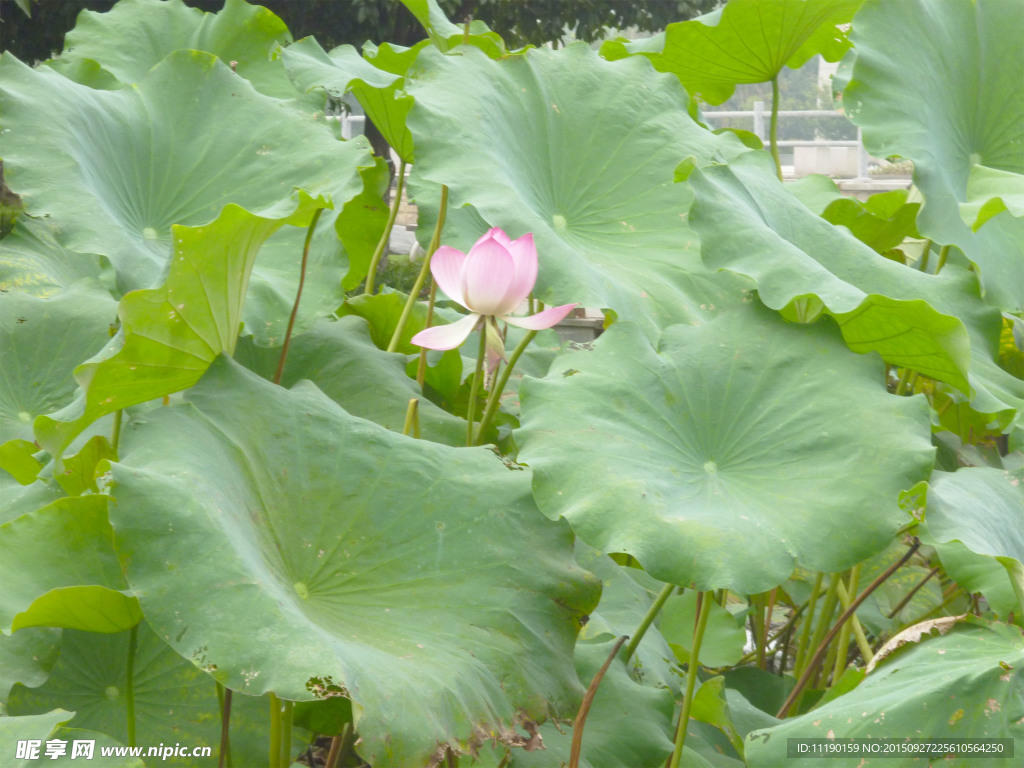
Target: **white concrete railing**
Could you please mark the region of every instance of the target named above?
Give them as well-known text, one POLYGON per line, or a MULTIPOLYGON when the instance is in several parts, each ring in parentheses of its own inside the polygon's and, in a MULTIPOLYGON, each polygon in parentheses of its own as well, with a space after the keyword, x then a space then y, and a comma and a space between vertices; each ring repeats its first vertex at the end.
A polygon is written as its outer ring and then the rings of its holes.
MULTIPOLYGON (((825 139, 803 140, 785 140, 777 141, 778 147, 812 147, 817 148, 858 147, 857 166, 857 179, 869 179, 868 165, 870 157, 864 148, 860 128, 857 127, 857 140, 829 140, 825 139)), ((701 116, 709 120, 731 118, 753 118, 753 133, 759 137, 767 148, 770 144, 767 127, 771 114, 770 109, 766 109, 766 103, 762 101, 755 101, 753 110, 704 111, 701 116)), ((781 117, 845 117, 842 113, 834 110, 779 110, 777 114, 781 117)))

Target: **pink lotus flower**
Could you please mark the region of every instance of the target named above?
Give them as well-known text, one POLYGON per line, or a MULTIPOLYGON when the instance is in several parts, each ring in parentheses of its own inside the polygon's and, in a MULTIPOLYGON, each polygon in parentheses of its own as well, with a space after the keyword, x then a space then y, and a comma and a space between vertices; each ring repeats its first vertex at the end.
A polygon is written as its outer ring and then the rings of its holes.
POLYGON ((531 232, 513 241, 499 228, 492 228, 473 245, 468 254, 448 246, 438 248, 431 260, 431 272, 435 281, 447 296, 470 311, 470 315, 454 323, 428 328, 413 336, 412 343, 431 349, 448 350, 461 345, 473 330, 482 323, 486 338, 488 363, 491 370, 498 359, 505 359, 503 337, 497 326, 497 320, 530 330, 548 329, 562 320, 578 304, 570 304, 550 308, 528 317, 514 317, 510 315, 528 297, 534 286, 538 271, 537 255, 531 232))

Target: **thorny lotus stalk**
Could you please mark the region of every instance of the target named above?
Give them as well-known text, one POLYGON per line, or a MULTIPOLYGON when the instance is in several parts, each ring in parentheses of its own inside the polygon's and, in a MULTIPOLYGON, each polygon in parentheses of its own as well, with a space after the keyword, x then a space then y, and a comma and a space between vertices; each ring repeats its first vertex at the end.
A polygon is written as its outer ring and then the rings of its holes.
POLYGON ((364 292, 365 296, 374 294, 376 274, 380 261, 389 241, 401 202, 404 187, 406 163, 405 159, 400 159, 399 166, 396 172, 396 189, 389 208, 388 218, 383 232, 371 259, 368 269, 364 292))
POLYGON ((387 352, 395 352, 401 339, 402 334, 417 300, 418 295, 425 281, 427 272, 431 269, 432 258, 438 249, 441 235, 446 217, 448 193, 448 187, 442 184, 438 217, 432 238, 419 273, 412 288, 387 348, 387 352))
POLYGON ((692 707, 694 690, 697 678, 697 671, 699 664, 699 655, 710 611, 710 605, 713 600, 713 592, 701 592, 698 596, 699 605, 688 666, 686 686, 677 727, 674 750, 668 764, 670 768, 678 768, 681 758, 686 737, 687 727, 692 707))
POLYGON ((323 209, 321 208, 316 210, 308 227, 305 239, 301 263, 299 280, 296 294, 286 331, 278 364, 273 380, 274 384, 280 384, 286 360, 304 286, 307 269, 309 251, 313 234, 323 209))

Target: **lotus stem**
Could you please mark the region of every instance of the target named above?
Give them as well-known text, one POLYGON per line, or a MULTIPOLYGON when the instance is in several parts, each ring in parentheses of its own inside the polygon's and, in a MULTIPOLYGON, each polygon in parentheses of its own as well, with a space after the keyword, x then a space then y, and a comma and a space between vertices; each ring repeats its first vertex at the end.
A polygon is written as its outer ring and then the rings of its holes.
POLYGON ((300 269, 300 273, 296 296, 294 301, 282 347, 277 368, 272 382, 279 385, 282 377, 285 364, 304 286, 311 243, 315 228, 323 210, 321 208, 316 210, 307 229, 300 269))
POLYGON ((291 763, 291 754, 293 723, 294 702, 286 699, 283 703, 281 751, 280 759, 282 768, 288 768, 291 763))
POLYGON ((591 680, 576 717, 574 721, 572 742, 569 763, 569 768, 578 768, 581 750, 584 725, 600 684, 607 671, 622 645, 629 637, 624 635, 617 640, 603 665, 591 680))
POLYGON ((944 267, 946 263, 951 246, 949 245, 945 245, 940 250, 938 263, 934 274, 939 274, 944 267))
POLYGON ((407 410, 402 432, 406 437, 412 433, 413 438, 420 439, 420 428, 418 414, 418 398, 411 398, 408 403, 407 410))
POLYGON ((936 566, 930 570, 928 574, 903 597, 887 615, 887 618, 894 618, 909 602, 918 591, 934 576, 938 573, 940 567, 936 566))
POLYGON ((448 189, 447 185, 442 185, 438 217, 430 244, 419 273, 409 295, 391 339, 387 348, 387 352, 395 352, 414 305, 425 281, 429 268, 431 259, 440 244, 440 240, 445 221, 448 195, 448 189))
MULTIPOLYGON (((130 629, 129 635, 126 668, 126 688, 125 692, 126 704, 126 715, 127 739, 129 747, 136 747, 136 739, 135 699, 134 682, 134 667, 137 648, 138 623, 130 629)), ((117 411, 119 416, 122 411, 117 411)))
POLYGON ((479 390, 480 382, 483 375, 486 356, 486 328, 487 318, 482 318, 477 325, 478 332, 480 337, 475 371, 470 390, 469 401, 467 405, 467 446, 474 446, 474 416, 476 400, 479 390))
POLYGON ((803 623, 798 641, 797 650, 794 662, 794 671, 798 676, 802 671, 810 644, 811 633, 817 608, 817 602, 821 594, 821 588, 824 576, 823 572, 818 572, 813 585, 811 594, 806 605, 808 606, 807 615, 803 623))
POLYGON ((218 682, 216 686, 221 717, 221 736, 218 760, 218 768, 232 768, 232 764, 230 752, 230 720, 232 700, 232 690, 218 682))
MULTIPOLYGON (((418 360, 416 380, 422 392, 425 381, 427 349, 426 347, 421 347, 418 360)), ((434 310, 436 300, 437 286, 436 282, 432 282, 429 293, 426 319, 424 328, 428 328, 432 326, 434 310)))
MULTIPOLYGON (((875 654, 869 643, 857 616, 855 614, 850 617, 850 625, 860 652, 866 663, 875 654)), ((857 584, 854 582, 847 591, 841 583, 838 590, 840 600, 845 609, 849 607, 850 602, 857 589, 857 584)))
MULTIPOLYGON (((851 620, 843 623, 838 634, 838 641, 835 645, 835 651, 832 672, 832 679, 833 683, 837 682, 846 667, 846 661, 848 654, 852 620, 856 620, 856 616, 850 616, 851 620)), ((851 569, 848 589, 841 579, 837 583, 837 594, 844 609, 848 608, 850 603, 850 595, 855 595, 859 571, 859 565, 851 569)))
POLYGON ((687 673, 686 687, 684 695, 676 734, 674 750, 668 764, 669 768, 678 768, 682 754, 693 701, 693 692, 695 687, 699 662, 699 654, 710 611, 710 605, 713 600, 713 594, 709 592, 700 592, 698 596, 698 613, 695 626, 687 673))
POLYGON ((640 624, 634 632, 626 649, 624 659, 627 664, 634 654, 647 631, 668 598, 676 589, 676 585, 666 583, 642 619, 640 624))
POLYGON ((772 89, 772 106, 770 120, 770 149, 775 165, 778 177, 781 182, 783 175, 777 140, 778 124, 778 116, 780 97, 778 79, 778 73, 771 79, 772 89))
POLYGON ((406 161, 400 158, 399 165, 396 174, 397 178, 395 195, 390 204, 388 217, 384 230, 372 256, 368 269, 364 291, 364 295, 372 295, 375 288, 375 277, 381 259, 389 241, 399 209, 404 188, 406 161))
POLYGON ((282 768, 280 761, 281 749, 282 721, 280 699, 271 691, 268 695, 270 703, 269 762, 269 768, 282 768))
MULTIPOLYGON (((342 746, 344 735, 344 730, 342 735, 335 735, 332 739, 328 755, 325 761, 325 768, 333 768, 337 765, 342 746)), ((347 730, 351 728, 350 724, 346 723, 343 729, 347 730)))
POLYGON ((484 411, 475 436, 474 444, 478 444, 489 427, 500 401, 500 397, 516 363, 528 346, 537 335, 538 331, 529 331, 517 345, 504 368, 501 370, 488 395, 484 411))
POLYGON ((111 446, 115 454, 118 452, 120 436, 122 427, 123 413, 123 409, 115 410, 111 437, 111 446))
POLYGON ((926 238, 923 245, 921 260, 919 264, 919 271, 927 272, 929 264, 931 247, 932 245, 932 240, 926 238))
POLYGON ((776 715, 777 718, 784 718, 793 704, 806 686, 811 676, 822 659, 829 644, 842 625, 866 599, 874 591, 899 568, 910 559, 920 546, 920 541, 915 537, 913 542, 901 559, 887 569, 865 588, 841 615, 817 649, 805 670, 776 715))

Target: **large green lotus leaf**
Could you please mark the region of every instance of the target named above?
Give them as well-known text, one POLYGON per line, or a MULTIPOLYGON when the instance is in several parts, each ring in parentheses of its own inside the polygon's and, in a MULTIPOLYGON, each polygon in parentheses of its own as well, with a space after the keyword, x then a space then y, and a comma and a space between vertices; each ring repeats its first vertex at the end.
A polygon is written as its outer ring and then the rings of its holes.
POLYGON ((737 271, 756 280, 759 296, 770 308, 783 309, 796 300, 815 302, 838 321, 848 345, 856 352, 877 351, 890 363, 909 367, 970 393, 971 406, 981 414, 1003 413, 1004 421, 1024 418, 1024 383, 999 367, 996 361, 1002 321, 998 311, 981 300, 975 276, 949 263, 939 276, 922 273, 882 257, 840 229, 815 216, 786 191, 766 164, 749 155, 729 165, 695 170, 688 177, 698 196, 691 212, 694 227, 701 236, 705 262, 712 267, 737 271))
MULTIPOLYGON (((661 768, 672 751, 672 720, 675 707, 674 697, 671 690, 640 685, 630 677, 620 649, 618 658, 613 661, 601 682, 584 726, 579 765, 583 768, 661 768)), ((511 768, 568 768, 574 729, 546 722, 539 731, 543 739, 544 749, 530 752, 515 749, 512 753, 511 768)), ((581 679, 590 681, 606 661, 615 641, 611 640, 598 644, 581 644, 577 646, 575 664, 581 679)))
MULTIPOLYGON (((363 191, 346 202, 342 208, 323 211, 310 244, 301 299, 292 332, 293 336, 306 332, 320 319, 330 315, 344 301, 345 291, 353 289, 363 281, 373 253, 382 235, 389 212, 381 197, 388 182, 387 165, 378 157, 373 164, 359 170, 363 183, 363 191)), ((259 258, 253 269, 243 317, 246 334, 251 334, 259 346, 280 347, 287 331, 300 280, 306 228, 283 227, 270 236, 260 251, 259 258)))
MULTIPOLYGON (((750 768, 776 768, 787 763, 787 738, 836 738, 947 738, 951 739, 994 738, 1024 739, 1024 639, 1019 628, 969 617, 940 637, 927 636, 920 642, 903 648, 866 676, 857 688, 802 716, 788 719, 775 727, 751 732, 746 739, 745 757, 750 768)), ((876 763, 860 755, 846 759, 832 757, 806 758, 795 761, 808 768, 833 768, 876 763)), ((990 765, 994 768, 1009 768, 1020 765, 1019 755, 1013 758, 962 759, 951 764, 961 766, 990 765)), ((902 768, 922 765, 921 755, 888 755, 877 764, 902 768)))
MULTIPOLYGON (((244 337, 251 335, 259 346, 280 347, 287 332, 301 277, 304 246, 309 227, 286 226, 274 231, 260 248, 258 261, 253 266, 242 316, 244 337)), ((339 212, 327 209, 323 211, 315 229, 308 254, 301 298, 293 329, 293 336, 306 332, 321 318, 330 314, 344 298, 342 282, 346 269, 346 253, 337 236, 334 225, 339 212)))
POLYGON ((50 416, 40 416, 34 424, 38 443, 57 457, 86 426, 105 414, 192 387, 218 354, 234 352, 250 275, 262 242, 285 224, 308 225, 315 209, 324 206, 324 199, 314 200, 300 191, 298 204, 286 200, 274 210, 257 216, 235 205, 228 205, 211 225, 193 227, 173 226, 175 244, 169 272, 161 288, 132 291, 121 300, 118 311, 121 322, 121 333, 93 359, 75 368, 74 375, 82 390, 72 404, 50 416))
POLYGON ((69 251, 57 243, 52 220, 35 218, 23 214, 19 218, 12 232, 0 241, 0 291, 16 291, 42 297, 49 297, 81 280, 88 279, 102 280, 105 272, 101 258, 69 251))
POLYGON ((780 310, 796 299, 815 295, 838 322, 849 347, 858 352, 877 351, 891 364, 904 365, 968 391, 967 373, 970 347, 967 331, 957 318, 945 315, 924 300, 943 279, 910 270, 881 256, 845 232, 813 214, 794 197, 789 195, 763 162, 742 157, 732 165, 693 170, 688 178, 698 197, 690 214, 695 228, 701 235, 705 263, 714 268, 733 270, 752 277, 757 283, 759 297, 770 307, 780 310))
POLYGON ((493 59, 506 55, 505 43, 498 34, 490 30, 486 24, 478 20, 470 22, 468 26, 457 26, 450 21, 436 0, 401 0, 402 4, 412 13, 424 28, 430 39, 439 50, 446 52, 462 44, 474 46, 484 51, 493 59))
POLYGON ((345 203, 335 222, 335 230, 348 256, 348 270, 341 282, 341 288, 346 292, 356 288, 365 280, 372 257, 383 234, 389 215, 388 207, 383 198, 389 187, 390 177, 388 165, 383 158, 374 158, 374 165, 359 170, 363 181, 363 191, 345 203))
POLYGON ((982 281, 993 301, 1008 311, 1024 309, 1024 238, 1007 240, 1013 229, 993 219, 975 233, 961 218, 959 204, 970 201, 966 190, 975 164, 1010 173, 1024 174, 1024 93, 1020 88, 1020 74, 1024 69, 1024 52, 1019 32, 1024 26, 1024 4, 1002 0, 950 0, 937 5, 926 0, 902 0, 894 3, 868 0, 858 14, 851 37, 855 44, 851 78, 843 94, 844 111, 862 129, 865 146, 876 157, 898 155, 914 161, 914 181, 926 200, 917 222, 921 233, 939 243, 958 245, 980 268, 982 281))
POLYGON ((959 541, 937 542, 925 528, 918 533, 922 543, 934 548, 945 573, 967 592, 983 594, 992 613, 1005 620, 1014 612, 1019 611, 1017 597, 1011 581, 1007 577, 1007 569, 993 557, 974 553, 959 541))
MULTIPOLYGON (((577 539, 575 548, 577 563, 602 580, 601 601, 581 631, 578 643, 598 643, 624 635, 632 636, 641 623, 664 584, 652 578, 642 570, 620 566, 610 558, 577 539)), ((651 624, 628 664, 630 673, 638 681, 658 687, 678 688, 678 669, 674 663, 673 652, 656 626, 651 624)))
POLYGON ((215 14, 188 7, 180 0, 121 0, 107 13, 85 11, 78 16, 75 28, 66 34, 64 54, 49 64, 68 76, 76 74, 68 68, 81 66, 82 62, 93 60, 125 86, 142 81, 148 72, 168 55, 180 49, 190 49, 211 53, 227 64, 234 62, 233 68, 260 92, 280 99, 294 99, 299 95, 291 84, 280 62, 272 59, 271 53, 292 40, 286 24, 268 9, 239 0, 227 0, 222 10, 215 14))
MULTIPOLYGON (((221 731, 215 682, 205 673, 180 657, 143 622, 139 625, 134 670, 136 741, 140 746, 175 745, 212 748, 213 758, 170 757, 150 764, 192 766, 215 762, 219 747, 221 731)), ((60 655, 46 682, 35 689, 16 684, 9 697, 9 712, 13 715, 41 714, 62 704, 77 712, 68 727, 102 732, 124 744, 128 743, 126 708, 126 665, 130 633, 100 634, 71 630, 63 630, 60 655)), ((266 766, 269 708, 267 700, 235 694, 232 701, 231 746, 235 766, 266 766)))
MULTIPOLYGON (((357 315, 369 323, 371 338, 379 349, 386 350, 393 335, 408 297, 404 294, 391 291, 383 292, 373 296, 361 295, 348 300, 336 311, 339 316, 357 315)), ((428 365, 425 375, 425 388, 434 392, 442 405, 451 410, 454 406, 463 377, 463 364, 459 350, 450 350, 443 352, 428 352, 428 365)), ((416 355, 417 359, 407 365, 407 373, 414 376, 417 369, 420 348, 410 343, 410 338, 426 326, 426 306, 418 301, 413 307, 396 349, 401 354, 416 355)), ((435 306, 434 325, 441 319, 451 322, 458 319, 458 313, 435 306)))
POLYGON ((4 500, 0 507, 0 525, 9 522, 24 514, 34 511, 66 495, 59 484, 50 477, 42 478, 28 485, 22 485, 6 472, 0 472, 0 499, 4 500))
POLYGON ((130 585, 139 593, 147 620, 181 653, 236 690, 259 693, 269 690, 296 701, 346 694, 354 701, 362 756, 376 766, 424 765, 442 744, 462 751, 483 734, 514 743, 513 721, 572 716, 580 691, 570 656, 581 619, 596 605, 597 584, 573 563, 568 529, 543 519, 532 502, 529 473, 511 470, 487 449, 457 449, 398 435, 347 413, 308 383, 284 391, 222 357, 188 394, 188 404, 158 409, 123 436, 123 463, 111 465, 117 501, 110 517, 130 585))
POLYGON ((975 231, 992 217, 1003 211, 1009 211, 1011 215, 1018 218, 1024 216, 1024 174, 1011 172, 990 168, 980 165, 974 165, 969 174, 966 192, 967 202, 960 204, 961 217, 975 231))
POLYGON ((634 324, 615 324, 587 351, 573 352, 555 361, 547 378, 522 382, 523 426, 516 434, 521 461, 534 469, 534 493, 543 512, 553 518, 565 516, 581 539, 605 552, 625 552, 637 558, 649 574, 669 583, 755 594, 779 585, 793 571, 794 561, 823 572, 841 571, 883 549, 904 520, 896 495, 925 477, 932 464, 926 401, 887 395, 878 361, 849 354, 832 324, 791 325, 763 306, 730 311, 702 327, 672 326, 654 348, 634 324))
POLYGON ((369 49, 375 58, 364 58, 350 45, 342 45, 326 54, 314 38, 308 36, 282 51, 282 61, 296 87, 304 92, 322 88, 338 99, 350 90, 356 96, 368 116, 398 155, 407 162, 413 161, 413 139, 406 126, 406 118, 413 100, 401 95, 404 71, 411 63, 419 49, 430 44, 425 40, 413 49, 402 49, 409 54, 396 56, 395 50, 386 44, 379 49, 369 49), (377 67, 377 60, 401 63, 402 69, 397 72, 377 67))
POLYGON ((0 581, 4 586, 0 599, 0 627, 7 631, 36 626, 68 627, 96 632, 119 632, 134 626, 142 619, 136 599, 121 593, 127 586, 113 549, 113 535, 107 517, 107 496, 89 495, 60 499, 36 511, 21 516, 0 526, 0 581))
MULTIPOLYGON (((309 380, 352 415, 370 420, 392 431, 402 432, 408 401, 413 398, 419 398, 419 419, 423 438, 454 446, 465 445, 465 421, 442 410, 424 397, 413 379, 406 376, 406 356, 379 350, 371 338, 367 322, 360 317, 348 316, 336 321, 321 321, 311 332, 292 339, 281 384, 289 388, 302 379, 309 380)), ((281 351, 261 349, 243 341, 237 350, 234 359, 268 379, 273 379, 281 351)))
POLYGON ((17 682, 34 688, 44 683, 58 658, 61 633, 60 629, 46 627, 25 628, 9 635, 0 634, 0 655, 4 662, 0 667, 0 704, 6 707, 9 692, 17 682))
POLYGON ((116 303, 107 292, 95 285, 79 283, 72 288, 47 298, 39 298, 26 293, 0 292, 0 393, 0 442, 16 439, 33 439, 32 424, 36 417, 57 411, 73 397, 77 387, 72 374, 76 367, 109 341, 111 324, 116 321, 116 303))
MULTIPOLYGON (((736 665, 742 659, 747 637, 743 624, 713 600, 710 605, 699 662, 706 667, 722 667, 736 665)), ((692 652, 693 635, 697 613, 697 591, 689 590, 681 595, 672 595, 666 602, 659 616, 661 634, 670 645, 681 663, 689 663, 692 652)))
POLYGON ((820 215, 833 224, 845 226, 859 240, 877 252, 884 253, 898 246, 908 237, 918 237, 914 224, 921 203, 907 201, 908 191, 900 189, 872 195, 864 202, 852 198, 842 197, 830 203, 820 215))
POLYGON ((299 185, 313 194, 329 194, 336 207, 358 193, 362 186, 356 169, 371 164, 364 139, 339 143, 325 125, 288 107, 284 102, 260 94, 210 53, 180 50, 167 57, 134 86, 116 91, 98 91, 72 82, 48 68, 30 69, 9 54, 0 59, 0 111, 4 137, 4 161, 7 184, 21 196, 28 213, 52 216, 61 228, 61 243, 72 250, 105 255, 117 269, 119 285, 125 289, 152 287, 164 272, 173 249, 171 226, 207 224, 229 202, 257 212, 277 203, 299 185), (244 126, 243 138, 234 126, 244 126))
MULTIPOLYGON (((417 100, 407 119, 417 145, 417 174, 431 182, 450 186, 449 210, 471 204, 484 220, 516 237, 532 231, 540 258, 536 295, 549 304, 576 302, 593 307, 611 307, 620 318, 638 322, 654 337, 660 325, 697 320, 712 314, 708 307, 739 303, 740 285, 713 276, 699 263, 697 238, 686 222, 692 195, 686 185, 672 183, 674 168, 688 155, 706 163, 714 158, 726 159, 746 150, 735 138, 712 135, 688 117, 686 92, 674 78, 656 73, 644 61, 605 62, 583 43, 556 51, 539 49, 493 62, 469 47, 452 57, 424 48, 406 77, 406 89, 417 100)), ((464 233, 470 243, 484 232, 464 233)))
POLYGON ((1020 604, 1020 609, 1024 610, 1024 489, 1024 469, 1015 472, 986 467, 967 467, 952 473, 936 472, 930 480, 927 501, 926 524, 931 535, 939 542, 959 541, 976 553, 993 557, 1006 568, 1020 604))
POLYGON ((14 717, 0 717, 0 745, 3 749, 0 762, 3 768, 20 768, 28 764, 26 760, 18 758, 16 748, 19 741, 30 740, 40 742, 40 754, 42 754, 42 742, 52 735, 60 723, 69 721, 75 713, 60 709, 54 709, 53 711, 32 716, 14 717))
POLYGON ((689 90, 711 104, 719 104, 729 98, 737 83, 757 83, 772 80, 785 67, 798 68, 819 52, 829 61, 837 61, 850 46, 844 29, 839 26, 849 23, 863 0, 771 0, 731 0, 725 7, 693 20, 671 24, 666 28, 663 48, 653 49, 650 43, 636 45, 616 41, 601 47, 602 55, 615 60, 634 53, 647 56, 658 70, 675 74, 689 90))

